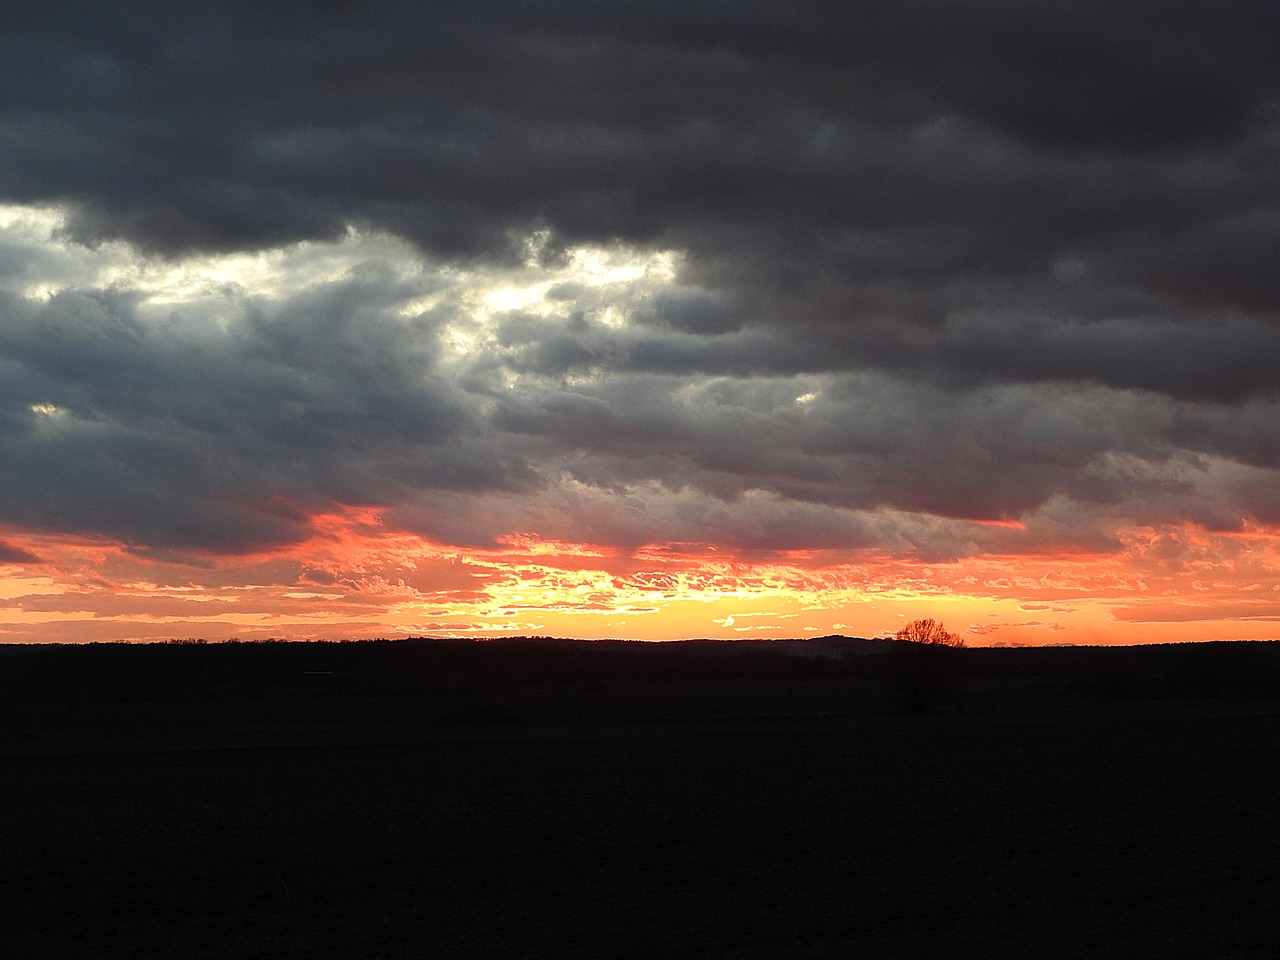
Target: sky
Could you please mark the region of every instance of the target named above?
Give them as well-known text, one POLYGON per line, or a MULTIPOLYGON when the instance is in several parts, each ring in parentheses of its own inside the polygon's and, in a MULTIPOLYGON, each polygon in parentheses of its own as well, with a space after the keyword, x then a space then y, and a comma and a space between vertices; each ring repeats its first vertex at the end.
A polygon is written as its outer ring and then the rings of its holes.
POLYGON ((973 645, 1134 643, 1280 637, 1280 5, 1252 0, 951 0, 765 3, 715 0, 182 4, 120 0, 33 6, 0 35, 0 642, 539 635, 649 639, 888 635, 914 617, 938 618, 973 645))

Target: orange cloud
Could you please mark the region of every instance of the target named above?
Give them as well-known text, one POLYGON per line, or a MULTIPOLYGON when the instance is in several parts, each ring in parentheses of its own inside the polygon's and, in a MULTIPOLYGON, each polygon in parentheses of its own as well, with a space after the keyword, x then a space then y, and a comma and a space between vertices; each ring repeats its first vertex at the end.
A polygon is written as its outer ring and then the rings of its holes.
POLYGON ((689 637, 800 636, 839 632, 867 636, 891 634, 903 620, 927 613, 978 643, 1110 643, 1273 637, 1280 621, 1280 531, 1255 525, 1224 533, 1190 525, 1118 531, 1121 550, 1108 554, 981 555, 935 563, 878 555, 790 552, 769 558, 737 556, 712 544, 657 544, 631 551, 512 535, 493 547, 463 550, 383 527, 378 511, 363 508, 311 517, 314 536, 306 543, 247 557, 156 558, 104 541, 3 531, 5 542, 35 562, 9 563, 0 596, 0 638, 10 641, 152 639, 174 636, 335 638, 421 634, 476 636, 531 632, 576 637, 619 636, 657 640, 689 637))

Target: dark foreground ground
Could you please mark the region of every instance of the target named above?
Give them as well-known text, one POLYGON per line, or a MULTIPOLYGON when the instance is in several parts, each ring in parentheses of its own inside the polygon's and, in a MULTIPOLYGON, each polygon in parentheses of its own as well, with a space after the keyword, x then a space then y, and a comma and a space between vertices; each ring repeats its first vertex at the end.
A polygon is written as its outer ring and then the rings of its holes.
POLYGON ((1280 955, 1279 703, 1213 700, 905 716, 742 716, 726 710, 684 720, 666 703, 664 718, 538 724, 504 722, 368 728, 318 701, 309 706, 325 724, 272 726, 252 704, 224 707, 221 721, 188 734, 157 735, 156 726, 190 717, 171 704, 135 705, 130 723, 108 715, 125 732, 56 729, 56 704, 0 752, 0 902, 5 908, 0 950, 4 957, 602 958, 1031 957, 1271 958, 1280 955))

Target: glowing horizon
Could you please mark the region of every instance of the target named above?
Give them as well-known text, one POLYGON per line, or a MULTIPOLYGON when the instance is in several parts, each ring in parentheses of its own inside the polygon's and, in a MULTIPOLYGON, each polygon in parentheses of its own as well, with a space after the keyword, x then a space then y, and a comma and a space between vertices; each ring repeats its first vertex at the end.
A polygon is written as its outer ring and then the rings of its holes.
POLYGON ((490 547, 465 549, 429 543, 416 535, 386 531, 370 536, 379 521, 375 510, 316 518, 317 537, 285 550, 240 557, 160 558, 95 539, 4 532, 9 547, 57 560, 9 567, 0 588, 0 642, 139 641, 173 639, 361 639, 392 636, 484 637, 521 635, 648 640, 886 636, 917 615, 939 618, 971 644, 1114 644, 1275 638, 1277 619, 1270 594, 1251 581, 1229 590, 1197 579, 1211 561, 1216 569, 1275 573, 1280 541, 1274 530, 1208 535, 1204 530, 1134 533, 1124 555, 990 556, 935 563, 870 556, 838 559, 813 552, 773 558, 723 556, 711 545, 664 544, 628 551, 542 541, 527 534, 490 547), (1171 538, 1195 540, 1202 560, 1176 572, 1150 558, 1171 538))
MULTIPOLYGON (((315 17, 272 39, 213 5, 214 31, 174 14, 175 45, 119 46, 51 20, 41 39, 66 54, 17 83, 0 199, 0 642, 529 634, 646 639, 890 635, 906 620, 932 616, 973 644, 1126 644, 1280 636, 1280 293, 1268 255, 1280 224, 1265 166, 1280 120, 1231 64, 1193 103, 1218 103, 1233 88, 1240 110, 1218 124, 1161 96, 1160 75, 1110 88, 1106 111, 1090 82, 1071 96, 1081 109, 1043 111, 1066 91, 991 48, 990 22, 956 10, 957 76, 931 87, 908 36, 883 36, 885 58, 813 56, 811 23, 779 8, 771 28, 718 9, 737 30, 652 33, 641 57, 611 18, 587 17, 569 37, 539 9, 465 26, 467 41, 493 54, 442 66, 411 51, 419 25, 381 7, 350 28, 378 39, 349 46, 315 17), (986 72, 1002 62, 1008 97, 992 95, 986 72), (324 62, 343 78, 342 95, 310 71, 324 62)), ((822 27, 872 38, 884 24, 851 8, 822 27)), ((1161 58, 1128 65, 1160 74, 1161 58)))

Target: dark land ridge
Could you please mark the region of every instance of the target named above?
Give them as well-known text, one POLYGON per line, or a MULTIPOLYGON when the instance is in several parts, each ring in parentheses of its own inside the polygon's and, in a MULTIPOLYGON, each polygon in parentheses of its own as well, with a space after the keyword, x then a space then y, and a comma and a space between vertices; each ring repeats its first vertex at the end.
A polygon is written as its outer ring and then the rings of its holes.
POLYGON ((0 934, 4 957, 642 958, 1030 957, 1272 958, 1280 954, 1280 834, 1274 814, 1280 771, 1280 643, 1238 643, 1105 647, 927 649, 886 641, 836 637, 800 641, 647 643, 536 638, 296 643, 99 644, 0 648, 0 897, 10 917, 0 934))
POLYGON ((1083 702, 1128 699, 1280 698, 1280 641, 1184 643, 1135 646, 976 647, 923 651, 919 645, 885 640, 830 636, 803 640, 697 640, 654 642, 523 637, 480 640, 419 638, 338 642, 172 640, 164 643, 0 644, 0 693, 8 703, 137 701, 410 696, 424 697, 503 692, 543 692, 549 687, 585 691, 611 684, 682 683, 692 685, 738 681, 792 681, 884 685, 906 650, 947 661, 946 707, 955 709, 996 707, 1004 703, 1083 702))

